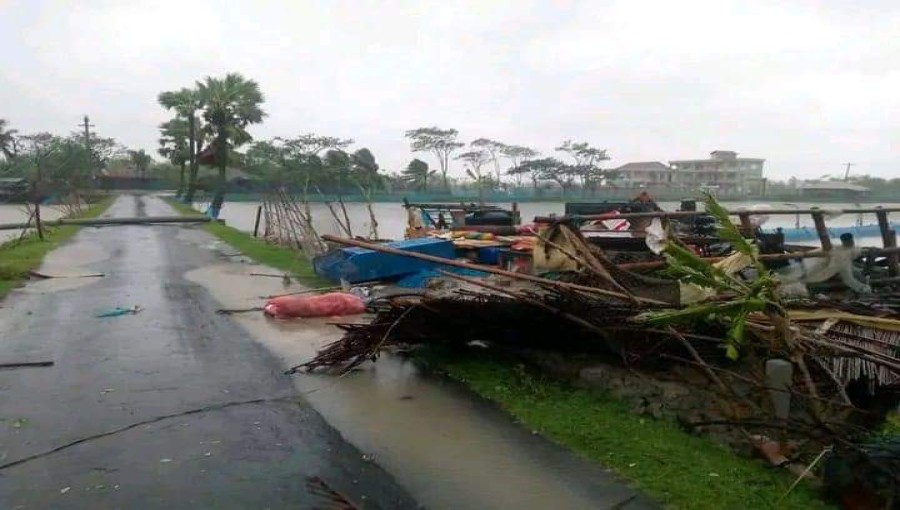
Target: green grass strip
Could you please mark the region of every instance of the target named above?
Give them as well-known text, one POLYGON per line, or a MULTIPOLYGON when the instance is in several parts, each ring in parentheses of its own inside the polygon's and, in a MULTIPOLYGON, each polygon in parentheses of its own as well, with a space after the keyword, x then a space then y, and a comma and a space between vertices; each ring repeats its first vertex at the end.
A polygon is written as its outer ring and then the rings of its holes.
MULTIPOLYGON (((29 233, 22 240, 14 239, 0 245, 0 300, 13 289, 21 285, 29 276, 29 272, 40 267, 42 261, 46 254, 58 247, 77 233, 81 227, 76 225, 65 225, 45 228, 45 239, 41 241, 36 232, 29 233)), ((104 212, 115 199, 106 198, 88 207, 79 218, 95 218, 104 212)))
MULTIPOLYGON (((217 222, 212 222, 203 226, 206 230, 248 257, 258 262, 286 272, 302 284, 314 287, 321 287, 335 284, 319 277, 315 274, 311 261, 300 251, 270 244, 249 234, 217 222)), ((165 201, 183 215, 196 215, 200 213, 191 206, 172 199, 165 201)))
POLYGON ((669 508, 698 510, 743 509, 810 509, 833 508, 821 499, 816 491, 802 484, 779 502, 793 481, 792 475, 769 467, 760 461, 739 457, 708 439, 689 434, 673 422, 641 417, 632 413, 624 403, 599 391, 578 388, 530 373, 522 366, 498 357, 440 353, 426 355, 426 363, 433 365, 467 386, 483 397, 496 403, 529 429, 534 430, 580 455, 611 469, 649 496, 669 508))

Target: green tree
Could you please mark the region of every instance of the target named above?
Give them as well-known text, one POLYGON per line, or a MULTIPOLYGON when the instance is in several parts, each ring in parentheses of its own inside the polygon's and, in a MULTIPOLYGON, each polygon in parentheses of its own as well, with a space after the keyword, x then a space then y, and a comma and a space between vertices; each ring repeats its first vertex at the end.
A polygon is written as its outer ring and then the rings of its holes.
POLYGON ((191 203, 194 197, 199 169, 198 155, 203 149, 203 136, 204 130, 201 122, 196 113, 203 108, 203 99, 196 89, 183 88, 177 91, 167 91, 159 94, 157 100, 161 106, 176 113, 177 117, 186 122, 187 126, 188 154, 189 173, 186 190, 183 196, 184 202, 191 203))
POLYGON ((370 220, 369 239, 378 239, 378 224, 373 205, 373 195, 375 191, 383 189, 384 185, 384 179, 379 173, 379 166, 370 150, 366 148, 361 148, 353 153, 351 157, 351 179, 355 182, 366 202, 370 220))
POLYGON ((610 159, 607 154, 607 150, 590 146, 587 142, 574 142, 567 140, 554 150, 568 154, 573 159, 574 165, 569 168, 569 173, 574 176, 578 177, 581 181, 582 188, 585 192, 590 189, 596 184, 601 184, 604 179, 604 172, 598 166, 601 161, 606 161, 610 159))
POLYGON ((501 169, 500 160, 507 145, 487 138, 480 138, 470 142, 470 147, 483 151, 486 153, 493 165, 496 180, 499 184, 502 174, 501 169))
POLYGON ((413 159, 402 172, 402 177, 405 182, 411 184, 421 191, 427 191, 428 187, 428 179, 437 173, 436 171, 430 170, 427 162, 417 159, 413 159))
POLYGON ((165 158, 171 163, 179 168, 178 187, 176 193, 176 197, 181 197, 185 192, 186 178, 186 165, 191 159, 189 144, 190 129, 188 121, 180 117, 176 117, 160 125, 161 136, 159 140, 159 146, 158 153, 165 158))
POLYGON ((337 137, 318 135, 314 133, 307 133, 290 139, 282 138, 277 138, 294 153, 306 155, 318 155, 324 150, 334 149, 339 150, 343 150, 353 144, 355 140, 349 139, 344 139, 337 137))
POLYGON ((226 175, 229 151, 251 141, 253 137, 246 131, 249 125, 261 122, 266 114, 261 108, 264 98, 257 82, 246 78, 237 73, 229 73, 223 78, 206 77, 205 81, 197 83, 199 96, 203 105, 203 117, 210 127, 213 134, 213 142, 215 149, 215 161, 219 171, 217 191, 210 206, 211 215, 216 218, 224 202, 226 186, 226 175))
MULTIPOLYGON (((501 151, 501 155, 509 160, 511 167, 505 172, 515 178, 517 187, 521 187, 523 177, 530 172, 520 170, 519 168, 523 161, 535 158, 540 154, 538 152, 528 147, 512 145, 504 145, 501 151)), ((536 180, 533 180, 533 185, 536 189, 536 180)))
POLYGON ((142 149, 138 150, 131 150, 128 152, 130 160, 139 177, 143 180, 146 176, 146 173, 153 161, 152 157, 142 149))
POLYGON ((456 159, 463 161, 465 165, 466 174, 475 181, 478 193, 479 203, 484 203, 484 189, 488 183, 482 171, 483 166, 491 159, 486 150, 472 150, 459 155, 456 159))
POLYGON ((410 147, 413 152, 430 152, 437 158, 445 190, 449 190, 448 175, 450 156, 465 145, 457 141, 458 131, 454 129, 443 129, 436 127, 423 127, 405 132, 405 137, 410 139, 410 147))

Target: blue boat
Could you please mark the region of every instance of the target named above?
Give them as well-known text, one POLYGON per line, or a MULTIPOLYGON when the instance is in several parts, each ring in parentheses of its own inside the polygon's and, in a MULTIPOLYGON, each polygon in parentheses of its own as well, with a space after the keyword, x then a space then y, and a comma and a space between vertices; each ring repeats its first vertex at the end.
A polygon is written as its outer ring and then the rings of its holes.
MULTIPOLYGON (((417 259, 379 252, 362 248, 350 247, 334 250, 313 259, 315 273, 334 282, 344 280, 351 283, 374 281, 395 280, 408 275, 438 268, 442 265, 417 259)), ((455 249, 452 241, 432 238, 420 238, 387 243, 385 246, 401 250, 425 254, 448 259, 455 259, 455 249)))
MULTIPOLYGON (((851 233, 855 238, 874 237, 881 237, 880 227, 876 224, 863 225, 827 228, 828 233, 830 238, 838 238, 845 233, 851 233)), ((780 229, 784 236, 784 242, 798 242, 819 241, 818 233, 814 227, 800 227, 798 228, 784 228, 780 229)), ((779 229, 764 228, 763 233, 776 233, 779 229)), ((892 224, 891 228, 897 229, 899 224, 892 224)))

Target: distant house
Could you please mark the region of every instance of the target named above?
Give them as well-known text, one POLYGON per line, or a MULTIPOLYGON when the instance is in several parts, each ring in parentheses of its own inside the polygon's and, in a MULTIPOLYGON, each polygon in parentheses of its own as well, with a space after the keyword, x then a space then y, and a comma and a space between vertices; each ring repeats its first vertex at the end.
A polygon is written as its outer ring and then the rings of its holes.
POLYGON ((672 168, 658 161, 652 161, 648 162, 631 162, 614 169, 616 176, 615 181, 618 186, 629 188, 634 188, 657 187, 668 186, 672 181, 673 175, 672 168))
POLYGON ((819 199, 843 200, 852 202, 859 201, 867 197, 871 190, 867 187, 852 183, 836 181, 806 181, 799 184, 798 189, 799 195, 808 200, 819 199))

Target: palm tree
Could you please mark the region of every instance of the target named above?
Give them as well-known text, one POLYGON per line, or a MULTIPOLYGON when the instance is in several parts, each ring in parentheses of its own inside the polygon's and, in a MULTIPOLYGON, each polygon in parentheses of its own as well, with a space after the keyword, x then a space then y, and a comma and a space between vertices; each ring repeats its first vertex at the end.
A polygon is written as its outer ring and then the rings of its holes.
POLYGON ((11 160, 17 155, 17 147, 16 136, 19 131, 12 129, 7 129, 8 121, 4 119, 0 119, 0 152, 2 152, 6 159, 11 160))
POLYGON ((196 114, 203 106, 202 99, 198 91, 194 89, 183 88, 179 90, 163 92, 158 95, 158 103, 168 110, 172 110, 187 123, 187 132, 190 173, 186 191, 183 199, 187 204, 193 201, 199 167, 199 161, 197 155, 201 152, 203 139, 196 114))
POLYGON ((218 188, 209 209, 211 216, 216 217, 224 201, 229 150, 252 141, 252 137, 245 129, 251 124, 260 123, 266 114, 261 108, 264 98, 256 81, 247 79, 237 73, 229 73, 223 79, 207 77, 204 82, 197 82, 198 92, 203 104, 203 117, 209 125, 214 136, 215 160, 219 170, 219 179, 218 188))
POLYGON ((146 172, 153 160, 151 156, 142 149, 137 151, 133 150, 129 151, 129 157, 137 172, 139 177, 142 179, 146 176, 146 172))
POLYGON ((159 140, 160 147, 157 152, 162 156, 168 159, 171 163, 180 167, 179 185, 175 196, 180 198, 185 191, 185 166, 190 158, 190 154, 188 145, 189 131, 188 121, 177 117, 160 125, 161 137, 159 140))

